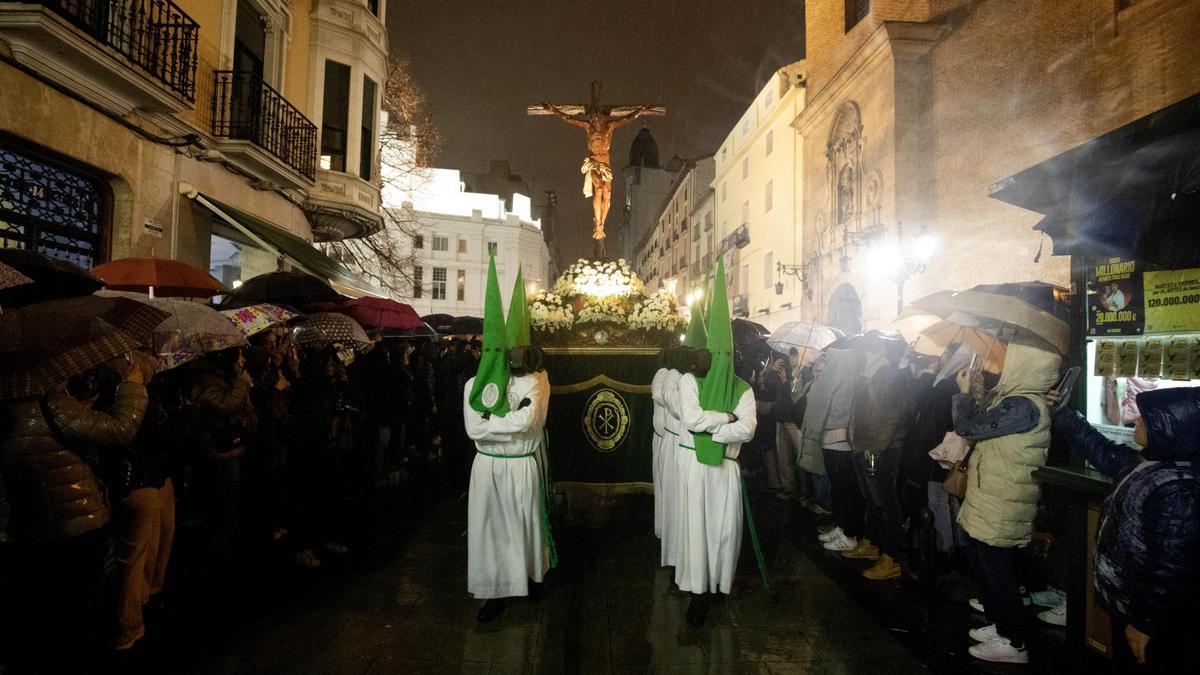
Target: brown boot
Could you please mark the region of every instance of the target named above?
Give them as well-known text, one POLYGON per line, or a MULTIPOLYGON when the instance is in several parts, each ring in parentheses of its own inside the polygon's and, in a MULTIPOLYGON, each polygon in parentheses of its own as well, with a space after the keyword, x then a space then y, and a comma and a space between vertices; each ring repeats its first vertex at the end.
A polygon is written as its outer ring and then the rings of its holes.
POLYGON ((879 581, 897 578, 901 576, 902 572, 900 565, 888 555, 884 554, 878 560, 875 565, 863 572, 863 576, 868 579, 879 581))
POLYGON ((865 559, 873 561, 878 560, 880 556, 879 548, 872 544, 868 539, 862 538, 854 549, 842 553, 843 557, 850 559, 865 559))

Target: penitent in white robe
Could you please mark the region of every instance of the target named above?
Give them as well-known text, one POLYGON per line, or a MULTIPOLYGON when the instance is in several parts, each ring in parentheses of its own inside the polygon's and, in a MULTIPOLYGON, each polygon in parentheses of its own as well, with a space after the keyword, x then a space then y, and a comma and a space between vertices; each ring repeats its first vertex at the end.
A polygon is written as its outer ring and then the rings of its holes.
POLYGON ((669 370, 661 367, 655 374, 651 383, 651 392, 653 405, 652 426, 653 430, 652 447, 652 478, 654 497, 654 530, 655 536, 661 538, 662 527, 663 497, 661 479, 663 438, 666 434, 665 427, 665 418, 666 414, 663 396, 662 384, 669 370))
POLYGON ((665 566, 674 566, 678 557, 677 543, 679 530, 682 525, 678 514, 678 482, 677 457, 679 452, 678 441, 681 428, 678 406, 678 383, 681 374, 677 371, 672 369, 667 371, 662 382, 664 409, 664 434, 660 450, 659 481, 661 485, 661 497, 656 490, 656 502, 662 505, 662 529, 660 547, 660 565, 665 566))
POLYGON ((698 382, 693 374, 685 374, 680 379, 678 398, 682 427, 678 460, 679 480, 678 505, 681 523, 678 536, 679 557, 675 573, 676 583, 682 591, 693 593, 718 592, 730 594, 743 536, 743 514, 741 474, 737 460, 742 444, 753 439, 756 428, 756 403, 752 390, 747 390, 739 400, 734 412, 739 420, 729 424, 726 413, 703 410, 700 406, 698 382), (710 432, 715 441, 726 444, 724 461, 718 466, 702 464, 695 458, 693 433, 710 432))
POLYGON ((543 532, 544 502, 538 456, 541 450, 550 387, 545 372, 510 378, 508 389, 510 411, 503 417, 493 416, 486 420, 469 405, 469 396, 474 380, 467 382, 464 392, 464 421, 467 434, 474 441, 478 451, 473 463, 468 496, 468 591, 478 600, 528 595, 529 579, 540 582, 549 566, 549 553, 543 532), (521 399, 530 398, 531 405, 518 409, 521 399))

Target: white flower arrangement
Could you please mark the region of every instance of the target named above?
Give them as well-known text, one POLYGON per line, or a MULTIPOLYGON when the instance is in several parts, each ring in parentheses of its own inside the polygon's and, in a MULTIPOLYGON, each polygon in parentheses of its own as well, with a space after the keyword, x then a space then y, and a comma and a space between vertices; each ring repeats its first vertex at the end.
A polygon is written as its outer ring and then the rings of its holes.
POLYGON ((546 332, 553 333, 559 330, 570 328, 575 320, 572 308, 564 303, 560 295, 546 290, 540 290, 530 297, 530 320, 532 327, 546 332))
POLYGON ((648 297, 633 308, 628 321, 629 327, 636 330, 662 330, 673 331, 678 329, 684 325, 685 319, 679 309, 677 301, 674 295, 663 289, 648 297))
POLYGON ((644 285, 632 270, 624 259, 606 262, 597 262, 581 259, 566 269, 556 282, 553 290, 558 295, 567 297, 579 295, 595 298, 624 297, 640 295, 644 292, 644 285))
POLYGON ((625 310, 619 297, 611 296, 590 299, 580 311, 576 323, 580 324, 595 323, 611 323, 624 324, 627 318, 625 310))

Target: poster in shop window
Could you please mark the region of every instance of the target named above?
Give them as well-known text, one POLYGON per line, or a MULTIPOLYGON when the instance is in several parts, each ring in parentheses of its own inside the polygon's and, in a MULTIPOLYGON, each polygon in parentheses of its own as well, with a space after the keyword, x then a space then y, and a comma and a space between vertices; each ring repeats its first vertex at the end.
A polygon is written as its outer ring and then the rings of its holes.
POLYGON ((1163 359, 1163 375, 1169 379, 1179 381, 1192 379, 1191 356, 1191 341, 1187 338, 1172 338, 1166 344, 1163 359))
POLYGON ((1145 291, 1145 331, 1151 333, 1175 333, 1200 331, 1200 267, 1191 269, 1147 272, 1143 275, 1143 283, 1145 291))
POLYGON ((1101 336, 1140 335, 1143 331, 1143 309, 1142 276, 1138 271, 1136 261, 1119 258, 1110 258, 1092 264, 1089 271, 1088 290, 1088 330, 1090 335, 1101 336))

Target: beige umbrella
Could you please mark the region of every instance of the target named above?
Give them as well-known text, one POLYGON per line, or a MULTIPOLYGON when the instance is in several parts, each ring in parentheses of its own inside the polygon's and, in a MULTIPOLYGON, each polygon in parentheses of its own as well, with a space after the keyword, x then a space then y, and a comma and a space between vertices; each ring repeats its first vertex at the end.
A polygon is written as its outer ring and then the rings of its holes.
POLYGON ((892 327, 910 340, 914 339, 923 331, 945 318, 954 311, 948 304, 949 299, 954 295, 954 291, 944 290, 927 295, 908 304, 903 309, 892 322, 892 327))
POLYGON ((1042 310, 1016 297, 976 291, 965 291, 954 295, 949 302, 954 310, 979 320, 982 326, 995 323, 1017 328, 1042 340, 1061 354, 1065 354, 1068 346, 1069 336, 1069 328, 1065 322, 1042 310))
POLYGON ((933 356, 941 356, 954 345, 959 343, 980 356, 983 369, 997 374, 1002 371, 1006 353, 1006 346, 996 335, 994 331, 975 325, 963 325, 974 323, 973 318, 953 312, 947 319, 936 322, 925 329, 918 335, 913 349, 918 353, 933 356))

